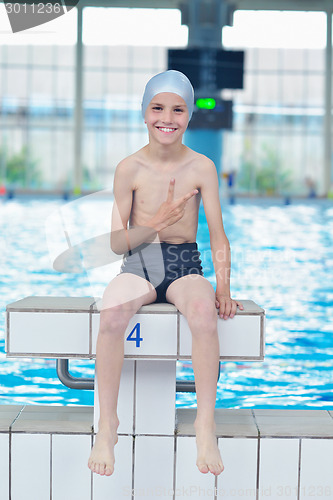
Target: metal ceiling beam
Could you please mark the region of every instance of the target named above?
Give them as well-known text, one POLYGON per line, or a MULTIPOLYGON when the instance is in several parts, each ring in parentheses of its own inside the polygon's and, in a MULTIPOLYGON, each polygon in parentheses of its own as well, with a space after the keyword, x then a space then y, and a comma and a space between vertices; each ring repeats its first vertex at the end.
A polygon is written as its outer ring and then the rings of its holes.
MULTIPOLYGON (((245 0, 221 0, 231 4, 237 10, 276 10, 280 11, 284 10, 293 11, 324 11, 326 12, 333 11, 333 0, 245 0)), ((80 0, 76 3, 81 7, 108 7, 131 8, 178 9, 184 0, 80 0)), ((27 0, 7 0, 7 3, 13 3, 24 4, 27 0)), ((68 0, 68 4, 77 2, 68 0)), ((62 1, 66 6, 66 0, 62 1)), ((52 0, 54 4, 57 0, 52 0)), ((190 2, 192 0, 186 0, 190 2)))
MULTIPOLYGON (((175 9, 179 8, 180 0, 80 0, 79 2, 80 6, 85 7, 107 7, 130 8, 153 8, 155 9, 160 8, 175 9)), ((67 0, 64 0, 65 5, 67 0)))
MULTIPOLYGON (((333 10, 333 0, 254 0, 224 0, 239 10, 278 10, 301 11, 328 11, 333 10)), ((85 7, 111 7, 134 8, 157 8, 178 9, 184 0, 80 0, 80 6, 85 7)))
POLYGON ((286 10, 291 11, 325 11, 325 12, 333 10, 333 0, 315 0, 317 1, 309 0, 225 0, 227 1, 235 6, 236 9, 241 10, 273 10, 282 11, 286 10))
MULTIPOLYGON (((93 7, 108 7, 131 8, 166 8, 170 9, 179 8, 179 4, 180 0, 81 0, 77 1, 73 0, 44 0, 41 4, 51 3, 53 4, 57 4, 61 3, 66 6, 93 7)), ((27 4, 26 0, 6 0, 5 4, 27 4)))

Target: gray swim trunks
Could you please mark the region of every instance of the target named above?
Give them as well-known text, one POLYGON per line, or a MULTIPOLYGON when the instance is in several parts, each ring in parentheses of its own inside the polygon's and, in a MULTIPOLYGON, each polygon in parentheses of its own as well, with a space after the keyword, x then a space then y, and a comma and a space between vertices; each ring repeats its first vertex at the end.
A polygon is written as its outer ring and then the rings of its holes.
POLYGON ((200 253, 198 249, 197 243, 184 243, 180 244, 160 243, 153 243, 149 244, 143 244, 137 247, 133 250, 125 254, 120 271, 122 273, 129 273, 137 275, 149 281, 154 287, 157 293, 157 298, 155 302, 167 302, 166 297, 166 292, 171 283, 184 276, 191 274, 203 275, 200 257, 200 253))

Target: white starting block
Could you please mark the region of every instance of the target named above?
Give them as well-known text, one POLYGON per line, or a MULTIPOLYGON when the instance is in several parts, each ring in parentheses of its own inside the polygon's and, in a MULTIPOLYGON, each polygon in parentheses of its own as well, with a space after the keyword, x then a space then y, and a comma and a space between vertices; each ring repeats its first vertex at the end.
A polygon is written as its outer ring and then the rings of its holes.
MULTIPOLYGON (((99 311, 96 305, 96 299, 91 297, 62 297, 30 296, 6 306, 6 349, 7 357, 70 358, 95 359, 97 337, 99 326, 99 311)), ((125 337, 125 359, 186 360, 191 359, 191 334, 186 320, 172 304, 152 304, 142 307, 130 322, 125 337)), ((243 300, 244 310, 237 310, 234 319, 218 320, 218 326, 220 345, 220 360, 249 361, 259 361, 264 359, 264 331, 265 311, 251 300, 243 300)))
MULTIPOLYGON (((153 304, 142 307, 131 320, 124 337, 125 347, 125 359, 122 373, 118 405, 120 423, 119 432, 126 434, 156 434, 173 435, 175 430, 175 402, 176 364, 177 360, 191 360, 191 334, 187 321, 172 304, 153 304)), ((8 305, 6 309, 7 313, 6 357, 79 358, 94 359, 96 352, 96 343, 99 327, 99 311, 96 305, 96 299, 91 297, 45 297, 31 296, 8 305)), ((220 360, 249 361, 264 360, 264 327, 265 315, 264 310, 250 300, 243 300, 244 310, 238 310, 234 318, 226 320, 218 319, 218 329, 220 345, 220 360)), ((95 379, 95 432, 99 416, 98 391, 95 379)))
MULTIPOLYGON (((152 304, 141 308, 131 321, 125 334, 125 358, 121 381, 118 405, 120 421, 119 433, 128 434, 156 434, 173 435, 175 430, 175 405, 176 361, 191 359, 191 333, 186 320, 172 304, 152 304)), ((28 297, 7 306, 7 322, 6 351, 8 357, 76 358, 95 358, 96 343, 99 326, 99 312, 94 298, 54 297, 28 297)), ((244 311, 239 310, 232 320, 218 320, 218 326, 220 345, 220 360, 264 360, 264 310, 251 301, 244 300, 244 311)), ((96 432, 99 415, 98 390, 95 382, 94 428, 96 432)))
MULTIPOLYGON (((120 386, 118 405, 120 444, 130 437, 135 439, 135 467, 136 481, 143 480, 148 474, 143 471, 139 472, 141 465, 146 463, 145 454, 150 453, 152 457, 165 453, 172 458, 176 428, 175 394, 176 390, 176 360, 191 360, 191 333, 186 320, 172 304, 152 304, 141 308, 131 321, 125 334, 125 357, 120 386)), ((54 297, 28 297, 6 306, 6 351, 8 357, 77 358, 95 358, 97 337, 99 326, 99 312, 94 298, 54 297)), ((264 343, 265 311, 251 300, 243 300, 244 310, 237 310, 235 318, 226 320, 218 319, 218 329, 220 345, 220 360, 249 361, 259 361, 264 359, 264 343)), ((98 392, 95 378, 94 429, 96 433, 99 415, 98 392)), ((170 470, 163 470, 163 477, 173 478, 173 462, 170 457, 170 470)), ((132 445, 128 444, 130 451, 132 445)))

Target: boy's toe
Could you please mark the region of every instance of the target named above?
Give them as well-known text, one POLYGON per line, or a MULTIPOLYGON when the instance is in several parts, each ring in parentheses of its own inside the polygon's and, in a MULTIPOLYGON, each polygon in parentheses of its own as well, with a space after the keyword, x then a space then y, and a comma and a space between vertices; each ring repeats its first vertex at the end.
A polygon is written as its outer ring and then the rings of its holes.
POLYGON ((221 474, 224 468, 222 464, 214 464, 210 466, 209 469, 212 474, 217 475, 221 474))
POLYGON ((100 474, 101 474, 101 473, 103 470, 104 469, 103 464, 98 463, 96 464, 95 465, 95 473, 100 474))
POLYGON ((216 465, 212 464, 210 464, 208 468, 209 468, 209 472, 210 472, 215 475, 216 475, 217 471, 217 469, 216 465))
POLYGON ((112 467, 108 466, 106 466, 105 471, 105 475, 108 476, 112 475, 113 471, 112 467))
POLYGON ((203 463, 198 463, 197 465, 200 472, 205 474, 209 472, 209 466, 208 468, 207 464, 203 463))

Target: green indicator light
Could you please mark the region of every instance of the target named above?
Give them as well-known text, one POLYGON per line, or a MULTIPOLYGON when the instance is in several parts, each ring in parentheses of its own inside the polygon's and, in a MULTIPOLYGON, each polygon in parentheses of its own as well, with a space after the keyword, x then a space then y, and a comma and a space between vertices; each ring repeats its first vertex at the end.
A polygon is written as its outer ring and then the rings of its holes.
POLYGON ((215 99, 211 98, 198 98, 196 102, 196 106, 200 109, 213 109, 216 107, 216 103, 215 99))

